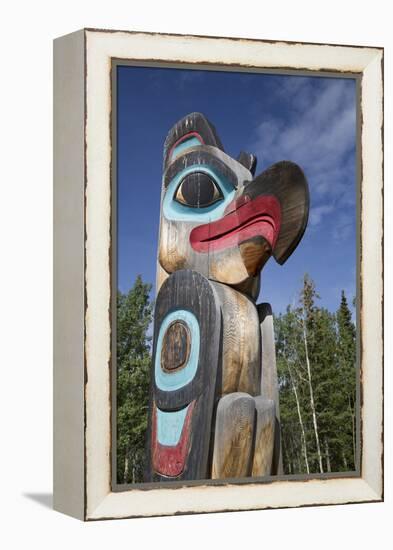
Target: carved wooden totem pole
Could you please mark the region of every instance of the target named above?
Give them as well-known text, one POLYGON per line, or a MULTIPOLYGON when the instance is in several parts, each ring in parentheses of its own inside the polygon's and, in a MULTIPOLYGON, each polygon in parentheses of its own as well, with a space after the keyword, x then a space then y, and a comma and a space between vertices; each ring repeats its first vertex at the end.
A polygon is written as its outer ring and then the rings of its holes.
POLYGON ((299 243, 307 225, 309 205, 308 186, 303 172, 296 164, 286 161, 276 163, 255 178, 256 158, 252 154, 241 152, 236 160, 226 154, 212 124, 201 113, 192 113, 178 122, 169 133, 164 144, 164 164, 157 274, 157 296, 155 310, 154 336, 147 449, 147 481, 215 479, 273 475, 281 472, 279 405, 272 316, 270 304, 255 305, 259 292, 261 270, 271 255, 280 265, 285 262, 299 243))

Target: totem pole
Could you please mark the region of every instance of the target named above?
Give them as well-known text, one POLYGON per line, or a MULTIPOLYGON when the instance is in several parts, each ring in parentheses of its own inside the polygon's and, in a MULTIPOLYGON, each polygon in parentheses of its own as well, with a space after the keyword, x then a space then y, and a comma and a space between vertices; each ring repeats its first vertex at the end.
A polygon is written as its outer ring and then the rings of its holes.
POLYGON ((272 313, 269 304, 256 305, 260 287, 260 272, 271 255, 282 265, 300 243, 307 224, 309 205, 308 186, 303 172, 296 164, 286 161, 276 163, 255 178, 256 156, 242 151, 236 160, 226 154, 213 125, 200 113, 193 113, 181 119, 170 131, 164 144, 164 165, 157 270, 157 285, 147 447, 146 481, 217 479, 272 475, 282 472, 278 391, 272 313))

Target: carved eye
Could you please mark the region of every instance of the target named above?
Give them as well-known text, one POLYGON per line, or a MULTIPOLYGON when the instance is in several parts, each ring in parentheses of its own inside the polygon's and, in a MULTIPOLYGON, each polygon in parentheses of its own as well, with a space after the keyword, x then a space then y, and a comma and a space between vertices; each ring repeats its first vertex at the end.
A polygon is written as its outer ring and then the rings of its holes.
POLYGON ((205 173, 201 172, 195 172, 185 176, 179 185, 176 192, 175 199, 178 202, 184 205, 196 208, 202 208, 210 205, 222 199, 223 195, 221 191, 213 179, 205 173))

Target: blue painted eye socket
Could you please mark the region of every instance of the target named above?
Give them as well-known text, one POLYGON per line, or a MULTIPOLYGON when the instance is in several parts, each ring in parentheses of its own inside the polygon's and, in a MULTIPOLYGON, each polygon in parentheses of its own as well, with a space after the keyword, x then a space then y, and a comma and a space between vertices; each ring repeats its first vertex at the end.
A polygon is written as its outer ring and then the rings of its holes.
POLYGON ((167 220, 188 221, 196 221, 200 222, 218 219, 223 216, 226 207, 233 199, 235 194, 235 190, 232 183, 224 176, 220 174, 209 166, 204 164, 192 165, 180 171, 169 184, 163 200, 163 213, 167 220))
POLYGON ((213 178, 204 172, 195 171, 185 176, 181 181, 175 195, 174 200, 186 206, 197 208, 203 208, 223 199, 223 195, 219 186, 218 186, 213 178))

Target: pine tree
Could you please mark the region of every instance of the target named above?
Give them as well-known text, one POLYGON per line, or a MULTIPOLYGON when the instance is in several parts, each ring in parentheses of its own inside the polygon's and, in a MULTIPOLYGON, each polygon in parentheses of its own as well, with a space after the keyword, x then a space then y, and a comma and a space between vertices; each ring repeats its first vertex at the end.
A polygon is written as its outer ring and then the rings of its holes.
POLYGON ((340 307, 337 313, 338 337, 338 360, 340 372, 340 381, 342 385, 342 406, 347 428, 344 433, 341 452, 345 461, 354 469, 356 460, 356 373, 356 330, 344 291, 342 291, 340 307))
POLYGON ((301 335, 300 327, 295 312, 288 306, 286 313, 275 318, 276 347, 280 402, 280 409, 283 452, 283 464, 285 473, 310 473, 309 459, 308 455, 306 431, 304 420, 303 393, 303 385, 300 373, 301 367, 298 346, 301 335))
POLYGON ((315 403, 318 416, 318 425, 324 471, 341 471, 341 459, 337 459, 335 448, 337 438, 339 438, 342 427, 342 420, 340 416, 341 408, 340 399, 341 391, 337 361, 337 336, 335 315, 324 308, 318 308, 316 324, 314 330, 315 346, 312 353, 314 370, 315 403))
POLYGON ((152 306, 150 298, 151 285, 143 282, 139 275, 135 281, 134 285, 128 293, 124 294, 119 291, 117 297, 117 479, 118 483, 131 483, 143 481, 143 477, 147 421, 150 367, 150 338, 147 333, 152 319, 152 306))
POLYGON ((317 365, 319 366, 317 361, 313 361, 313 369, 310 361, 316 358, 320 344, 317 340, 316 334, 318 318, 318 311, 314 304, 315 299, 320 297, 316 292, 314 283, 309 277, 307 273, 304 277, 302 290, 300 294, 300 307, 298 311, 302 330, 302 336, 304 348, 304 361, 305 361, 310 402, 310 409, 314 433, 319 472, 323 474, 323 466, 317 415, 316 404, 314 397, 313 371, 317 365))
POLYGON ((355 422, 356 376, 355 366, 356 348, 356 330, 351 318, 351 314, 344 294, 342 294, 340 309, 337 314, 317 306, 318 293, 311 278, 306 273, 299 296, 298 306, 292 309, 288 307, 286 313, 275 318, 276 343, 280 398, 281 422, 284 469, 285 473, 302 473, 348 471, 354 469, 354 456, 356 427, 355 422))

